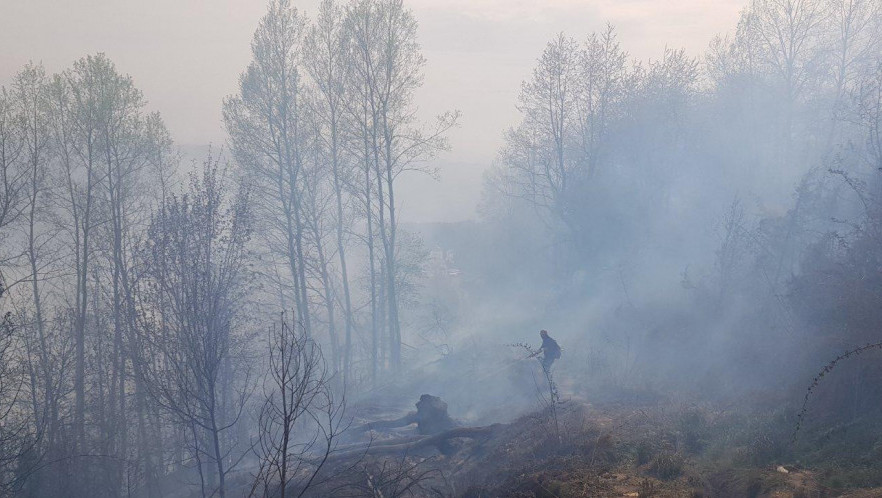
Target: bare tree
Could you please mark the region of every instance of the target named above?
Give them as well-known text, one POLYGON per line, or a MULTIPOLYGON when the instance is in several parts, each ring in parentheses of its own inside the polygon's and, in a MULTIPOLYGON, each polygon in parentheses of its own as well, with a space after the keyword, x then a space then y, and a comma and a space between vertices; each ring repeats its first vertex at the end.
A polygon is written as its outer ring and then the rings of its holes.
MULTIPOLYGON (((130 336, 134 312, 131 308, 134 302, 130 277, 133 262, 131 252, 132 239, 148 220, 141 213, 146 211, 151 184, 145 181, 153 156, 152 134, 148 133, 146 119, 142 112, 145 102, 141 93, 134 85, 130 77, 111 73, 107 79, 103 96, 108 113, 101 123, 101 160, 105 180, 102 185, 102 204, 107 222, 102 227, 104 265, 109 297, 111 339, 110 368, 107 402, 107 438, 108 452, 118 456, 112 483, 114 495, 121 493, 129 450, 128 413, 131 407, 126 402, 129 393, 127 385, 130 379, 128 345, 125 339, 130 336)), ((163 127, 161 119, 155 118, 155 127, 163 127)))
POLYGON ((607 146, 609 128, 622 112, 622 102, 627 95, 630 80, 627 68, 627 53, 621 50, 614 27, 609 24, 604 32, 590 35, 582 52, 578 77, 580 85, 577 100, 578 127, 580 138, 580 147, 586 163, 586 176, 592 176, 601 162, 607 146))
POLYGON ((53 188, 48 168, 54 158, 47 77, 42 66, 28 64, 16 76, 13 86, 13 93, 23 132, 26 156, 23 160, 27 172, 25 221, 23 228, 25 243, 26 266, 32 301, 27 307, 29 318, 22 328, 24 344, 27 354, 27 366, 30 379, 31 405, 34 419, 44 431, 41 443, 42 450, 54 454, 63 453, 59 446, 61 406, 69 357, 69 350, 56 327, 51 326, 45 307, 46 282, 58 277, 53 267, 59 258, 51 254, 57 250, 57 230, 51 218, 53 188))
POLYGON ((505 184, 506 194, 527 201, 550 227, 562 223, 571 238, 576 236, 578 214, 573 210, 572 201, 578 191, 586 186, 597 171, 609 146, 608 132, 613 123, 622 116, 626 97, 630 95, 634 77, 626 67, 627 55, 620 48, 613 28, 609 25, 604 32, 592 34, 583 46, 563 34, 557 35, 545 48, 530 79, 522 84, 519 107, 522 117, 521 125, 506 132, 506 143, 500 154, 502 169, 496 172, 505 184))
POLYGON ((379 254, 376 241, 376 198, 374 176, 374 155, 372 151, 373 135, 373 115, 371 105, 371 90, 365 66, 357 64, 363 57, 364 51, 359 51, 355 36, 362 40, 372 40, 375 35, 375 30, 370 21, 369 2, 347 4, 344 15, 344 39, 347 44, 345 51, 347 55, 346 63, 349 71, 345 80, 345 90, 350 97, 344 100, 346 121, 346 137, 344 144, 357 166, 357 172, 348 186, 357 203, 356 210, 364 220, 365 225, 362 240, 367 249, 368 257, 367 272, 368 302, 370 309, 370 376, 372 384, 376 384, 380 366, 380 350, 379 285, 379 254))
POLYGON ((579 66, 579 49, 576 41, 561 34, 548 44, 540 59, 531 80, 522 85, 519 110, 524 114, 524 120, 518 128, 507 133, 502 159, 512 172, 511 179, 517 186, 517 191, 540 210, 546 210, 557 220, 569 223, 565 202, 568 190, 580 165, 572 156, 572 137, 576 130, 579 66))
POLYGON ((830 12, 824 2, 819 0, 753 0, 743 14, 743 37, 761 67, 767 68, 782 91, 784 119, 783 130, 784 158, 788 163, 792 161, 792 145, 796 105, 808 87, 820 74, 819 67, 824 55, 822 47, 823 31, 830 12))
POLYGON ((305 169, 312 137, 306 105, 305 86, 300 68, 306 24, 305 18, 286 0, 276 0, 271 3, 267 13, 262 19, 252 42, 252 61, 240 78, 239 94, 225 99, 224 118, 235 155, 259 193, 255 198, 267 221, 267 241, 275 254, 280 255, 285 262, 298 318, 307 331, 312 332, 304 245, 303 196, 305 169))
POLYGON ((75 282, 74 305, 75 366, 74 453, 86 447, 86 333, 93 245, 91 240, 94 228, 98 225, 95 206, 102 175, 100 169, 100 126, 105 109, 102 105, 102 81, 113 73, 112 63, 102 55, 79 59, 69 71, 54 77, 50 90, 55 141, 58 147, 66 200, 65 214, 70 221, 66 225, 73 253, 75 282))
POLYGON ((332 373, 342 371, 342 366, 336 317, 337 299, 336 285, 333 264, 335 244, 329 240, 334 238, 333 218, 331 213, 335 195, 326 177, 320 151, 314 148, 310 169, 304 172, 302 197, 303 201, 303 214, 302 221, 304 225, 305 239, 307 249, 304 263, 308 270, 309 281, 315 282, 315 293, 319 295, 325 311, 325 324, 330 345, 332 373))
MULTIPOLYGON (((396 180, 404 171, 425 170, 424 162, 449 146, 444 134, 457 123, 459 112, 448 112, 439 117, 434 125, 425 130, 416 122, 413 94, 422 82, 422 68, 425 63, 417 38, 417 24, 411 11, 405 8, 400 0, 363 0, 350 5, 346 12, 351 54, 352 86, 355 90, 353 110, 358 120, 364 148, 365 182, 369 183, 372 169, 376 200, 376 226, 383 246, 382 263, 390 363, 392 370, 399 370, 401 362, 401 327, 399 313, 399 297, 396 284, 397 205, 395 199, 396 180)), ((368 189, 366 195, 366 211, 372 210, 368 189)))
POLYGON ((439 469, 432 467, 433 460, 405 455, 399 458, 383 458, 358 465, 348 473, 349 477, 347 483, 335 490, 335 496, 348 497, 397 498, 425 496, 448 496, 449 490, 440 490, 436 484, 445 477, 439 469))
POLYGON ((855 89, 851 92, 850 119, 862 130, 866 153, 866 160, 870 167, 876 170, 882 170, 882 60, 877 60, 875 67, 862 77, 855 89))
MULTIPOLYGON (((4 229, 19 219, 25 209, 26 201, 27 169, 22 167, 20 161, 23 155, 26 154, 24 130, 20 121, 22 117, 16 108, 14 99, 4 86, 0 91, 0 230, 4 229)), ((13 255, 0 254, 0 264, 13 255)), ((8 246, 3 248, 9 250, 8 246)))
POLYGON ((242 191, 231 201, 224 172, 215 159, 209 156, 200 175, 192 176, 189 192, 180 197, 172 195, 153 217, 144 258, 150 280, 145 312, 152 317, 140 335, 138 344, 143 380, 153 399, 170 412, 186 429, 190 437, 192 455, 200 474, 203 494, 225 496, 227 476, 246 452, 224 436, 236 429, 251 389, 243 328, 243 308, 249 288, 247 246, 251 231, 247 195, 242 191))
POLYGON ((7 285, 0 274, 0 493, 11 496, 23 486, 29 474, 39 463, 40 457, 38 443, 42 436, 41 419, 28 417, 29 410, 22 406, 26 401, 26 371, 21 342, 13 313, 8 310, 9 297, 7 285))
POLYGON ((839 111, 838 106, 850 86, 855 82, 855 78, 873 64, 873 54, 879 49, 878 29, 882 20, 882 3, 877 0, 828 0, 827 10, 829 14, 830 34, 835 47, 832 55, 833 67, 833 79, 835 91, 834 100, 834 111, 839 111))
POLYGON ((346 428, 344 421, 345 401, 336 399, 320 348, 301 328, 290 325, 283 314, 280 324, 273 325, 268 333, 269 367, 263 383, 263 404, 259 411, 257 442, 255 448, 260 464, 252 490, 252 496, 261 487, 264 496, 303 496, 310 489, 324 480, 319 477, 329 457, 335 450, 340 436, 346 428))
POLYGON ((350 385, 354 321, 354 312, 350 287, 350 279, 346 256, 347 236, 350 229, 351 207, 346 185, 350 183, 350 169, 345 152, 345 100, 347 96, 348 59, 346 34, 342 9, 332 0, 324 0, 319 9, 319 14, 307 37, 308 55, 306 65, 316 87, 318 96, 314 110, 319 119, 321 129, 317 135, 322 143, 322 149, 330 166, 334 200, 334 224, 336 232, 336 247, 343 298, 343 314, 345 322, 345 333, 343 350, 343 386, 350 385))

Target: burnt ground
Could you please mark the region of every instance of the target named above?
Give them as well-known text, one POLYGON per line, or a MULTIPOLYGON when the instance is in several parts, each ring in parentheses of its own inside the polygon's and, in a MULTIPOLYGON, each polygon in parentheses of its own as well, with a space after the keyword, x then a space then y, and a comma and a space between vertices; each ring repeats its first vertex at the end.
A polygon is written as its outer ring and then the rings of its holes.
MULTIPOLYGON (((598 406, 570 400, 558 406, 557 431, 549 409, 519 418, 510 423, 493 425, 464 437, 454 437, 439 443, 376 455, 368 451, 357 463, 335 462, 335 468, 348 467, 336 480, 335 496, 565 497, 637 496, 642 497, 882 497, 882 435, 871 422, 862 427, 808 429, 793 443, 793 423, 789 410, 749 411, 717 407, 669 403, 638 407, 613 403, 598 406)), ((375 441, 389 442, 389 434, 374 434, 375 441)))

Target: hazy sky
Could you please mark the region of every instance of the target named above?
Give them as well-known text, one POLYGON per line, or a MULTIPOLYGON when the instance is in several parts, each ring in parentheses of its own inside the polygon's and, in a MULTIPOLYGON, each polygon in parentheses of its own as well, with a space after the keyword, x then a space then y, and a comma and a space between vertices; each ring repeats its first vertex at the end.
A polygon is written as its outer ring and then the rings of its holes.
MULTIPOLYGON (((420 22, 420 37, 427 60, 425 83, 418 96, 422 116, 430 117, 451 108, 462 111, 461 127, 451 134, 452 151, 438 159, 442 170, 441 181, 410 177, 402 188, 402 218, 407 221, 452 221, 473 217, 480 190, 483 171, 494 161, 503 130, 517 121, 516 101, 521 81, 528 77, 546 42, 560 30, 579 39, 609 23, 616 25, 623 47, 639 59, 657 58, 666 46, 700 54, 715 34, 733 31, 744 0, 405 0, 420 22)), ((50 72, 61 70, 86 53, 105 52, 124 73, 131 74, 155 110, 160 111, 177 142, 182 145, 223 144, 225 140, 220 111, 223 97, 236 91, 237 77, 249 61, 250 39, 267 2, 259 0, 0 0, 0 85, 8 84, 13 74, 29 60, 42 61, 50 72)), ((310 16, 320 0, 292 0, 310 16)))

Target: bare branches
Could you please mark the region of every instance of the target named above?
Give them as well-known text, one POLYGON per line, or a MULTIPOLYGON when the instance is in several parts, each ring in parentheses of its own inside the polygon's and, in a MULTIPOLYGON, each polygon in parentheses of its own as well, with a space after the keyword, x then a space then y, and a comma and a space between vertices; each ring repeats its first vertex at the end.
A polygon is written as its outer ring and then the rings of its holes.
POLYGON ((867 351, 882 349, 882 342, 868 344, 852 349, 841 354, 832 360, 822 369, 818 373, 813 379, 805 394, 802 406, 797 416, 797 422, 790 440, 795 441, 801 428, 804 423, 804 419, 808 412, 808 401, 814 391, 826 375, 830 373, 841 361, 858 356, 867 351))
POLYGON ((380 498, 395 498, 425 496, 447 496, 431 484, 443 477, 441 471, 431 466, 432 460, 428 459, 411 458, 406 455, 398 459, 384 459, 374 463, 361 465, 349 473, 350 483, 335 490, 335 495, 343 497, 353 496, 380 498))
POLYGON ((318 476, 336 448, 339 437, 348 426, 344 423, 345 399, 335 399, 326 364, 317 344, 306 335, 302 328, 290 325, 284 314, 280 323, 272 326, 268 333, 269 367, 263 382, 263 403, 259 411, 257 440, 254 451, 260 463, 252 490, 252 496, 258 488, 262 488, 264 497, 278 493, 282 498, 288 495, 302 496, 321 480, 318 476))
MULTIPOLYGON (((4 230, 8 226, 18 220, 25 208, 26 202, 25 190, 27 177, 27 168, 22 167, 21 159, 26 153, 26 131, 23 125, 24 117, 17 108, 17 103, 4 86, 0 91, 0 230, 4 230)), ((0 259, 5 256, 0 253, 0 259)))
POLYGON ((138 370, 146 387, 155 400, 190 429, 193 444, 191 448, 202 472, 208 472, 210 492, 225 496, 225 478, 245 451, 236 452, 236 447, 223 435, 237 427, 251 392, 250 367, 245 356, 245 343, 240 339, 242 310, 248 291, 247 243, 251 232, 246 192, 241 191, 231 200, 224 174, 216 159, 209 156, 200 175, 192 177, 189 193, 180 197, 172 195, 153 217, 143 258, 146 269, 146 304, 152 316, 139 337, 140 354, 138 370), (211 465, 202 470, 203 456, 211 465))
POLYGON ((524 200, 535 208, 542 219, 549 225, 564 224, 568 230, 575 230, 572 201, 577 191, 593 180, 608 152, 608 132, 613 122, 623 114, 625 98, 633 92, 634 80, 626 66, 627 56, 620 48, 614 29, 609 25, 604 32, 592 34, 583 44, 560 34, 547 44, 530 79, 522 84, 519 109, 523 115, 520 125, 506 132, 506 144, 500 155, 501 167, 499 173, 502 181, 510 185, 504 195, 524 200))

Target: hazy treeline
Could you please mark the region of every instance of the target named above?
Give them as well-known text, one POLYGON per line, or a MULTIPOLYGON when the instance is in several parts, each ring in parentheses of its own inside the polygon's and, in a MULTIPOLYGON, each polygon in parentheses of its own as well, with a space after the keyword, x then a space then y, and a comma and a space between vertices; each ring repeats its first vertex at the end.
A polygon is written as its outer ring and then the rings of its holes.
MULTIPOLYGON (((549 42, 519 97, 522 121, 505 134, 505 146, 485 185, 483 247, 501 247, 492 260, 483 260, 480 250, 469 256, 489 287, 503 290, 506 298, 530 300, 577 354, 590 360, 570 365, 590 379, 625 381, 633 386, 689 386, 714 395, 726 395, 748 389, 807 384, 806 369, 813 370, 840 351, 877 338, 878 314, 869 303, 876 299, 877 240, 882 74, 882 6, 871 0, 755 0, 746 5, 733 36, 714 38, 705 54, 695 59, 678 50, 665 49, 655 61, 636 62, 623 51, 613 27, 578 39, 561 34, 549 42)), ((855 382, 878 370, 878 363, 863 365, 855 382)), ((867 402, 873 394, 844 389, 867 402)))
POLYGON ((397 178, 447 147, 443 132, 456 124, 454 112, 425 127, 414 118, 413 92, 421 85, 423 60, 416 38, 416 21, 399 0, 367 0, 341 4, 325 1, 312 22, 285 0, 271 2, 253 37, 252 61, 241 75, 239 91, 223 102, 234 167, 215 149, 199 164, 183 166, 159 114, 145 112, 146 98, 104 55, 87 56, 59 74, 49 75, 40 65, 28 64, 0 94, 0 216, 3 325, 0 389, 0 483, 4 494, 88 496, 161 495, 163 475, 184 470, 205 496, 226 494, 228 474, 246 457, 256 462, 254 492, 265 493, 319 471, 313 452, 329 451, 343 424, 343 392, 374 384, 381 373, 402 368, 401 312, 418 272, 419 240, 398 229, 397 178))
MULTIPOLYGON (((514 397, 495 377, 467 378, 460 367, 484 362, 538 328, 548 328, 564 348, 557 378, 573 391, 589 385, 697 392, 715 396, 764 385, 804 385, 804 374, 835 351, 871 341, 881 323, 882 188, 882 6, 878 0, 753 0, 747 5, 733 36, 715 39, 701 58, 665 48, 657 59, 638 63, 623 50, 613 26, 578 40, 562 34, 549 41, 517 102, 523 120, 505 133, 498 161, 488 174, 479 222, 438 228, 435 243, 447 250, 427 311, 444 344, 434 344, 408 316, 419 286, 431 277, 420 238, 399 227, 399 176, 408 172, 434 173, 427 162, 449 146, 444 135, 460 118, 455 111, 421 124, 414 100, 424 67, 413 14, 398 0, 324 1, 311 21, 285 0, 272 0, 251 41, 252 59, 222 107, 230 152, 212 151, 195 165, 183 164, 161 116, 146 111, 146 97, 103 55, 86 56, 56 75, 28 64, 0 94, 0 494, 86 496, 163 495, 173 483, 188 482, 205 497, 248 492, 263 496, 327 484, 324 462, 347 427, 346 400, 382 383, 421 373, 407 353, 409 339, 430 341, 446 372, 432 387, 482 401, 514 397)), ((837 390, 838 400, 858 412, 879 404, 879 395, 857 388, 837 390)), ((882 378, 878 360, 860 364, 845 381, 852 387, 882 378)))
POLYGON ((396 197, 397 178, 405 171, 426 169, 423 162, 448 146, 443 133, 456 124, 457 113, 445 114, 426 127, 416 121, 413 91, 421 84, 424 61, 418 46, 415 18, 397 2, 356 2, 344 7, 325 1, 312 25, 286 3, 274 4, 259 26, 252 44, 253 60, 240 79, 240 93, 225 101, 224 115, 235 155, 255 195, 255 207, 258 211, 271 275, 283 303, 291 302, 308 335, 313 329, 327 333, 332 360, 348 382, 354 374, 376 380, 378 369, 401 367, 400 290, 413 276, 403 253, 415 250, 413 239, 399 230, 396 197), (354 356, 354 329, 367 332, 358 336, 368 341, 360 351, 369 355, 367 363, 354 356), (367 256, 356 263, 351 262, 352 245, 367 256), (356 362, 362 371, 352 372, 356 362))

